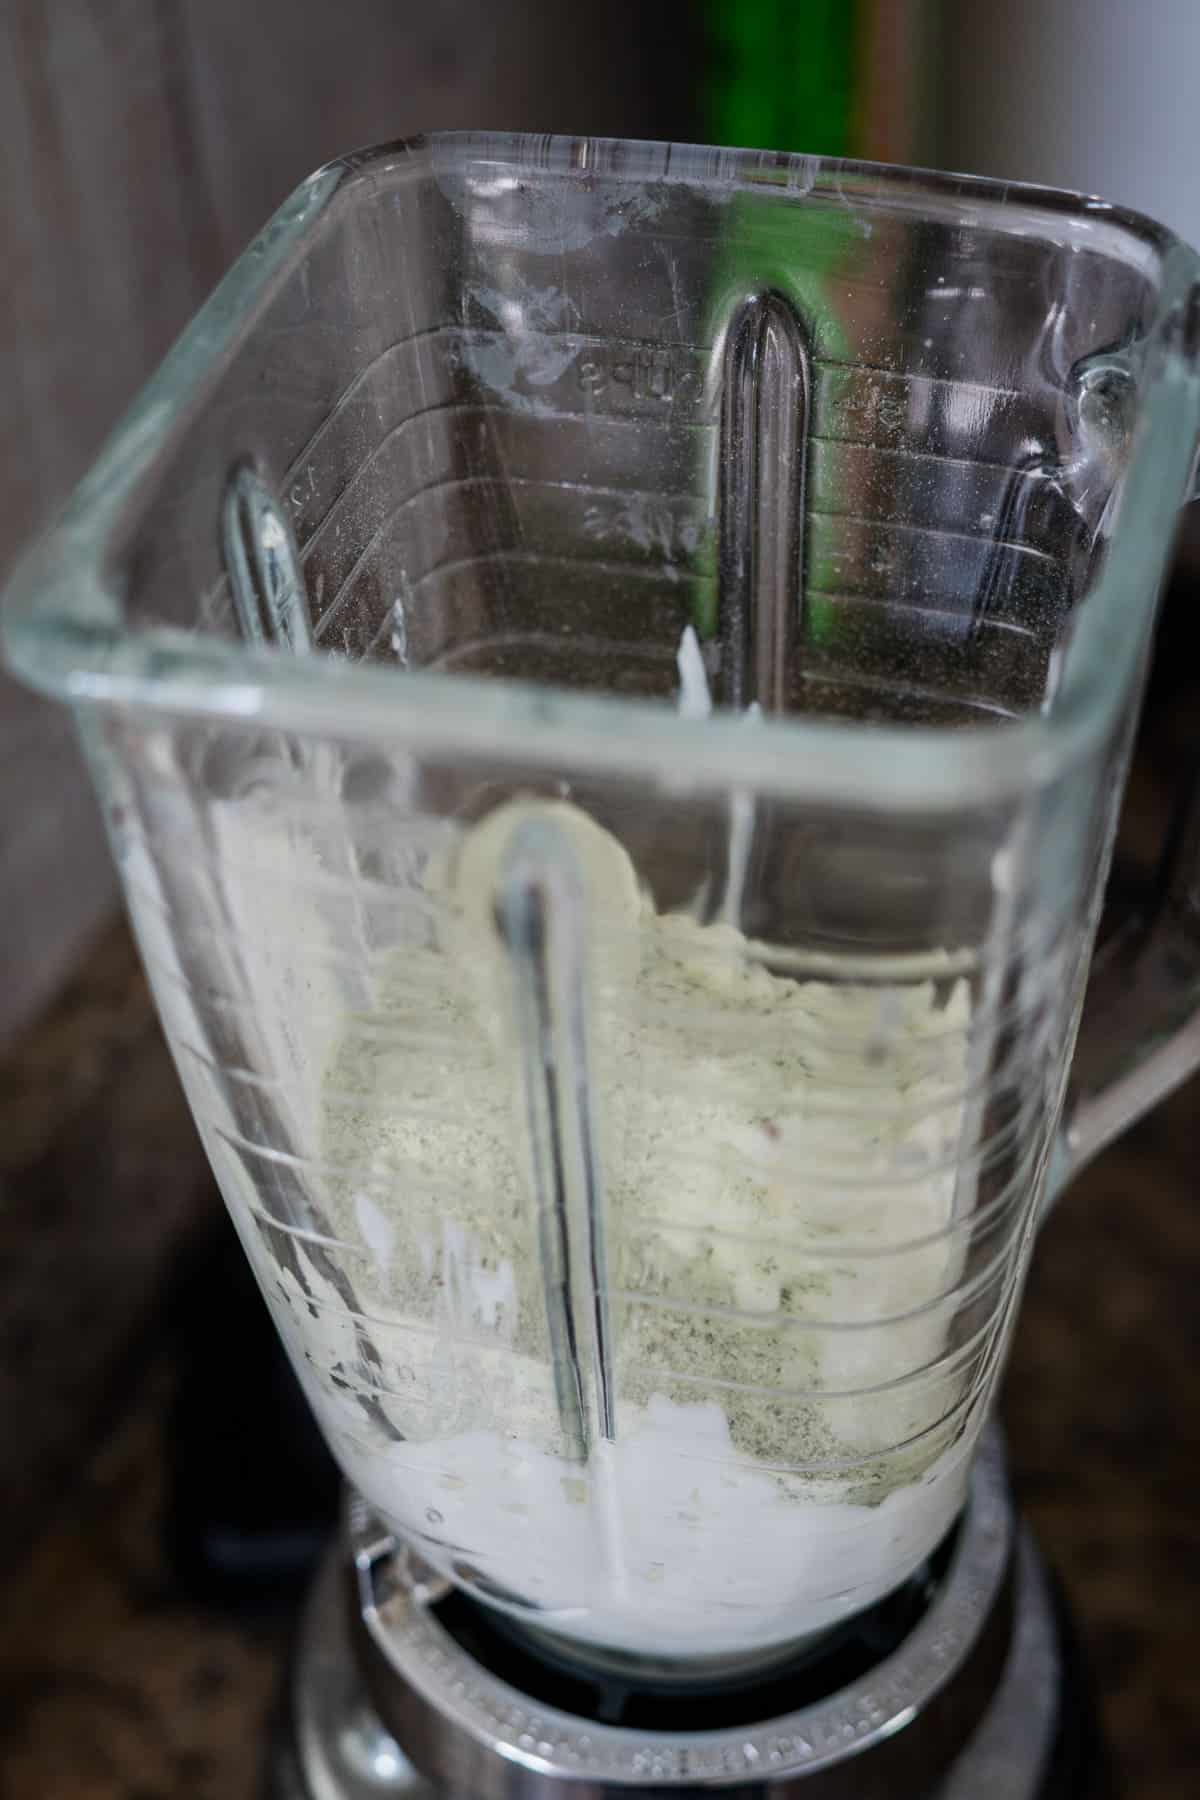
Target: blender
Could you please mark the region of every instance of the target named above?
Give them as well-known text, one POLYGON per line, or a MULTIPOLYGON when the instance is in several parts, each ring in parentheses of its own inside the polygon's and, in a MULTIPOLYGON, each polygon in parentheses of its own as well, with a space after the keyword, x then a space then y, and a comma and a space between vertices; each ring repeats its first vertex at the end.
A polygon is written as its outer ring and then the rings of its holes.
POLYGON ((13 667, 75 708, 166 1035, 233 1221, 315 1416, 349 1482, 343 1534, 311 1601, 274 1791, 325 1800, 433 1789, 457 1795, 785 1788, 808 1800, 1017 1800, 1087 1791, 1087 1742, 1069 1695, 1070 1658, 1045 1575, 1014 1514, 989 1413, 1042 1206, 1083 1162, 1200 1061, 1196 792, 1186 783, 1155 903, 1088 969, 1165 560, 1192 477, 1200 409, 1200 261, 1152 221, 1073 195, 813 158, 601 140, 450 134, 348 156, 306 181, 236 264, 11 585, 4 632, 13 667))

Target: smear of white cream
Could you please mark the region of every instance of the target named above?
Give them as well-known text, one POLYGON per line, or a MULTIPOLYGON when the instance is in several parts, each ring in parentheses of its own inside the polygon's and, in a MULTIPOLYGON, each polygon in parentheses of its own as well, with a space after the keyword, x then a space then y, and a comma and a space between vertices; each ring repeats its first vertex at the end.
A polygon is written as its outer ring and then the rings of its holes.
POLYGON ((689 623, 684 629, 676 656, 680 685, 678 704, 679 715, 686 718, 704 718, 711 715, 713 708, 707 673, 700 644, 693 626, 689 623))

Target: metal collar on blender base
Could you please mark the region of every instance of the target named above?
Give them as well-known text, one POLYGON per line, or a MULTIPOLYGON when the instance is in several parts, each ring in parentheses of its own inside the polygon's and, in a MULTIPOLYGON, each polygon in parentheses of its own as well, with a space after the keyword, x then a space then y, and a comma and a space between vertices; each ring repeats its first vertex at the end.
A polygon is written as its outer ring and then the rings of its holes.
POLYGON ((541 1704, 482 1666, 459 1644, 437 1614, 442 1582, 421 1583, 419 1565, 395 1547, 361 1503, 354 1504, 350 1535, 356 1593, 340 1617, 332 1573, 314 1607, 305 1654, 311 1667, 320 1631, 343 1630, 347 1613, 359 1674, 368 1687, 379 1720, 358 1700, 353 1707, 299 1669, 296 1696, 297 1740, 314 1800, 406 1793, 421 1783, 413 1769, 396 1766, 396 1742, 428 1780, 445 1793, 494 1800, 545 1792, 565 1782, 596 1797, 639 1789, 792 1792, 812 1800, 1029 1800, 1037 1793, 1054 1723, 1057 1663, 1043 1580, 1027 1545, 1017 1560, 1018 1624, 1013 1644, 1011 1593, 1016 1535, 999 1442, 992 1438, 978 1457, 969 1503, 941 1586, 913 1630, 869 1675, 795 1712, 720 1731, 666 1732, 616 1727, 541 1704), (329 1773, 340 1755, 332 1740, 339 1729, 354 1739, 348 1751, 361 1767, 353 1786, 329 1773), (324 1727, 314 1730, 314 1710, 325 1713, 324 1727), (1007 1690, 1014 1690, 1008 1708, 996 1711, 1007 1690))

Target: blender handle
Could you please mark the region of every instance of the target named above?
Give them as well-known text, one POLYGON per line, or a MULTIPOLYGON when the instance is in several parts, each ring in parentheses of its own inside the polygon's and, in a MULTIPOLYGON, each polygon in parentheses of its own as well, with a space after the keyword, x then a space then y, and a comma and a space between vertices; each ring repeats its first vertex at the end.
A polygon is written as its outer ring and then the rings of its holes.
POLYGON ((1067 1107, 1049 1172, 1050 1197, 1127 1128, 1200 1066, 1200 755, 1180 796, 1154 885, 1142 910, 1097 953, 1087 987, 1071 1074, 1067 1107))

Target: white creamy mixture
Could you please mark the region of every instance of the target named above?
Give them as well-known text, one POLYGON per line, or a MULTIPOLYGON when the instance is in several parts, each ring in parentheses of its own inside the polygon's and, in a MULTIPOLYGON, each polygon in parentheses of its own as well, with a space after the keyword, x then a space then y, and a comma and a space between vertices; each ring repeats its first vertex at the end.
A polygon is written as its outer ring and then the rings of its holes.
POLYGON ((422 878, 438 922, 435 942, 394 952, 374 971, 375 1002, 331 1031, 311 1149, 323 1168, 312 1230, 347 1250, 307 1246, 285 1266, 243 1212, 241 1228, 322 1424, 353 1483, 438 1566, 492 1593, 541 1608, 541 1622, 582 1639, 662 1656, 749 1650, 819 1629, 875 1600, 908 1575, 941 1537, 961 1503, 978 1417, 959 1406, 974 1365, 921 1374, 944 1350, 965 1250, 967 1196, 954 1190, 964 1122, 969 1004, 965 982, 824 983, 773 971, 733 927, 655 911, 618 843, 573 806, 533 801, 500 808, 422 878), (563 1430, 556 1405, 508 970, 493 920, 499 866, 515 825, 536 813, 567 837, 587 892, 590 1033, 606 1211, 615 1397, 614 1441, 594 1435, 585 1461, 563 1430))

